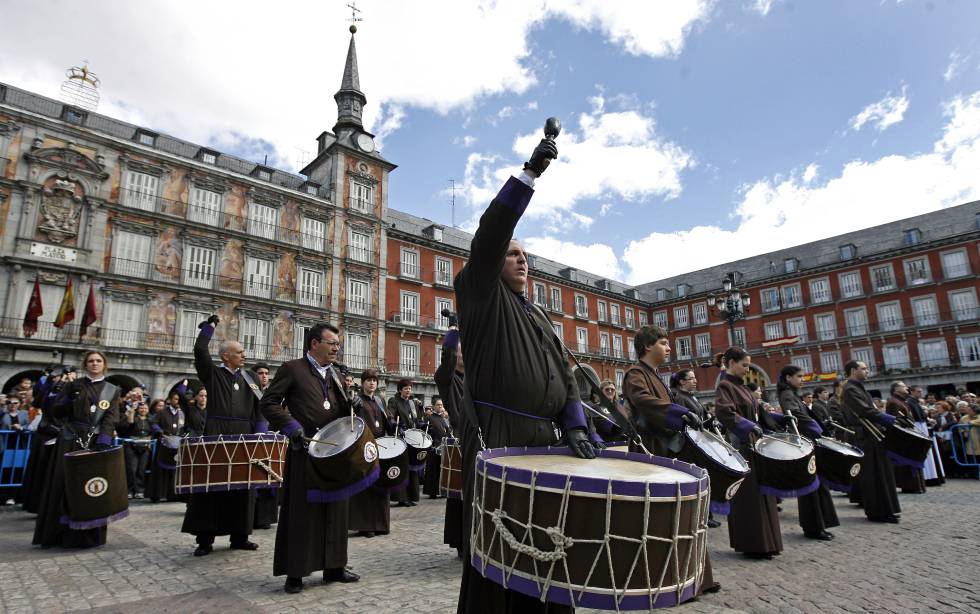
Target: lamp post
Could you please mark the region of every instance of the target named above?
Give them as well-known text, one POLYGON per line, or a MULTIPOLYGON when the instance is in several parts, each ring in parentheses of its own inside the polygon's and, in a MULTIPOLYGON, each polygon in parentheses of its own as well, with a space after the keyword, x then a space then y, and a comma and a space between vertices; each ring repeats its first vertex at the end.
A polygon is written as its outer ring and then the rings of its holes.
POLYGON ((708 295, 707 300, 708 307, 713 309, 716 314, 727 321, 729 327, 731 344, 735 344, 735 322, 745 318, 750 309, 751 300, 748 294, 742 292, 739 283, 743 275, 738 272, 731 272, 722 280, 723 292, 716 295, 708 295))

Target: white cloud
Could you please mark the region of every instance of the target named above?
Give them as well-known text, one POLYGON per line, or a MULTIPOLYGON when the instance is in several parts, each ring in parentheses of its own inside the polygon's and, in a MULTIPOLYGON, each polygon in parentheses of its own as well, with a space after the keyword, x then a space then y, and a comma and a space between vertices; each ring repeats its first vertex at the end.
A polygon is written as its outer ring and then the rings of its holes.
POLYGON ((764 17, 768 15, 777 0, 754 0, 749 4, 748 9, 757 13, 764 17))
POLYGON ((552 237, 532 237, 523 240, 524 247, 528 252, 548 258, 591 273, 614 279, 622 278, 622 274, 617 257, 610 246, 597 243, 582 245, 571 242, 561 241, 552 237))
POLYGON ((763 179, 745 187, 733 215, 736 225, 734 231, 712 226, 700 226, 674 233, 653 233, 629 244, 622 259, 629 268, 628 283, 643 283, 749 256, 933 211, 980 198, 980 176, 976 171, 980 166, 980 91, 970 96, 955 98, 946 105, 947 122, 943 134, 930 152, 907 156, 889 155, 873 161, 855 160, 846 164, 838 175, 823 182, 806 182, 806 175, 779 180, 763 179))
POLYGON ((969 56, 966 57, 962 56, 956 51, 951 51, 949 59, 949 63, 943 75, 945 81, 949 82, 955 78, 962 69, 969 58, 969 56))
POLYGON ((811 164, 806 167, 802 177, 802 182, 807 185, 812 183, 816 178, 818 174, 819 168, 817 164, 811 164))
POLYGON ((456 137, 454 140, 454 144, 460 145, 464 148, 470 148, 477 143, 478 139, 476 136, 470 135, 464 135, 461 137, 456 137))
POLYGON ((601 205, 599 213, 600 217, 604 217, 612 211, 613 207, 612 203, 607 202, 601 205))
POLYGON ((374 131, 376 138, 376 145, 379 150, 383 148, 384 139, 400 127, 406 115, 405 109, 399 104, 390 103, 382 106, 379 118, 375 123, 374 131))
POLYGON ((893 96, 890 92, 882 99, 867 106, 861 111, 850 119, 849 124, 853 130, 859 131, 867 124, 872 124, 880 133, 895 124, 901 122, 909 105, 909 100, 906 94, 907 87, 903 86, 901 94, 893 96))

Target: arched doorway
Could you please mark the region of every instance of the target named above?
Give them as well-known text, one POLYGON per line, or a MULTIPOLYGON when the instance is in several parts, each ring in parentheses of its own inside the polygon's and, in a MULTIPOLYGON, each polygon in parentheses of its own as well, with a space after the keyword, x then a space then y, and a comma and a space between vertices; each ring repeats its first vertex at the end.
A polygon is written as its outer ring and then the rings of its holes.
POLYGON ((139 381, 133 377, 125 374, 114 373, 106 376, 106 381, 119 387, 122 395, 124 395, 134 388, 141 386, 139 381))
POLYGON ((9 395, 15 389, 22 379, 27 379, 31 381, 33 386, 44 373, 44 372, 38 369, 30 369, 16 373, 8 378, 2 387, 2 393, 9 395))

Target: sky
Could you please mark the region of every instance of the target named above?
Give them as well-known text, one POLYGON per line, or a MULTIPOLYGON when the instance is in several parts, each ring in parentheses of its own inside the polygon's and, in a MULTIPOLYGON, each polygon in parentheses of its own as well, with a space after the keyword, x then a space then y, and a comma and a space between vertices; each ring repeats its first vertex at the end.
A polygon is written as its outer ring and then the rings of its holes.
MULTIPOLYGON (((389 207, 473 231, 483 210, 507 177, 517 173, 540 138, 546 117, 560 117, 559 158, 537 182, 536 193, 516 232, 530 252, 627 283, 638 284, 919 214, 980 199, 980 2, 969 0, 676 0, 668 1, 564 0, 429 1, 361 0, 356 41, 367 128, 377 135, 382 155, 400 166, 390 176, 389 207)), ((66 68, 86 60, 101 79, 99 112, 182 138, 295 172, 315 153, 315 136, 333 126, 350 25, 349 0, 257 2, 59 1, 0 0, 6 38, 0 58, 0 81, 57 98, 66 68)))

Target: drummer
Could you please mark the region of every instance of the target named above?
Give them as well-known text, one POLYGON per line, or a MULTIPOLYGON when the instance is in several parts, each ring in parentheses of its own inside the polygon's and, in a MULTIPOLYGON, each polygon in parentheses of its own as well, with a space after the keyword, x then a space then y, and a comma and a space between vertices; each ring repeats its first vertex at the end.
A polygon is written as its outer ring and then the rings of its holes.
MULTIPOLYGON (((896 418, 899 424, 910 429, 915 429, 915 422, 919 421, 919 417, 913 409, 910 402, 909 389, 903 381, 895 381, 890 388, 890 396, 886 403, 886 412, 896 418)), ((926 487, 923 468, 914 466, 893 464, 896 486, 906 494, 921 494, 926 492, 926 487)), ((917 413, 922 413, 921 409, 916 405, 917 413)), ((925 421, 924 413, 921 417, 921 421, 925 421)))
MULTIPOLYGON (((380 492, 373 488, 367 488, 350 499, 349 508, 349 529, 364 537, 371 538, 377 534, 386 535, 390 532, 390 505, 388 492, 380 492)), ((379 378, 377 371, 373 369, 366 369, 361 376, 361 386, 357 414, 369 426, 375 438, 385 437, 387 430, 387 418, 384 399, 377 393, 379 378)))
MULTIPOLYGON (((796 418, 800 434, 811 439, 819 438, 823 433, 819 418, 813 409, 807 407, 800 397, 804 375, 801 367, 794 365, 787 365, 781 370, 777 385, 780 406, 784 412, 796 418)), ((834 535, 825 529, 840 526, 832 497, 826 485, 822 481, 816 491, 798 498, 799 522, 806 538, 827 541, 834 539, 834 535)))
POLYGON ((432 408, 427 408, 425 412, 426 430, 432 438, 432 442, 429 455, 427 453, 423 481, 423 494, 427 495, 430 500, 439 498, 441 459, 441 446, 444 438, 450 437, 452 432, 447 413, 441 397, 434 396, 432 408))
MULTIPOLYGON (((190 422, 201 426, 204 436, 234 436, 255 433, 261 419, 257 398, 241 373, 245 362, 245 350, 240 342, 228 340, 222 342, 219 348, 222 366, 216 366, 211 357, 209 346, 220 318, 213 314, 208 320, 199 324, 200 331, 194 346, 194 363, 198 378, 207 390, 207 408, 206 415, 196 402, 190 422)), ((221 492, 203 492, 190 494, 181 531, 195 535, 197 545, 193 556, 205 556, 211 554, 216 535, 229 535, 231 550, 258 550, 258 544, 248 540, 253 524, 255 498, 253 490, 232 490, 221 492)))
MULTIPOLYGON (((440 400, 445 406, 453 432, 458 436, 466 431, 465 416, 462 409, 465 381, 465 366, 459 339, 458 320, 456 313, 448 312, 446 316, 449 324, 449 329, 443 341, 441 360, 434 377, 439 392, 440 400)), ((458 498, 450 497, 446 499, 444 529, 444 543, 457 551, 457 555, 462 559, 464 547, 464 542, 468 540, 468 530, 463 530, 463 518, 462 501, 458 498)))
MULTIPOLYGON (((670 375, 670 388, 674 401, 679 405, 696 414, 702 421, 706 423, 713 419, 706 408, 702 405, 695 395, 698 383, 694 369, 682 369, 670 375)), ((707 523, 710 528, 716 528, 721 526, 720 522, 714 518, 713 513, 709 512, 709 518, 707 523)))
POLYGON ((166 401, 155 401, 151 409, 152 431, 158 441, 150 471, 150 478, 146 495, 154 504, 163 499, 169 501, 186 500, 186 495, 176 495, 175 490, 175 469, 171 458, 165 458, 163 449, 165 438, 179 437, 186 433, 186 414, 181 408, 181 398, 187 391, 188 380, 185 379, 175 388, 166 401))
MULTIPOLYGON (((388 400, 387 409, 389 431, 397 437, 401 434, 394 432, 397 423, 397 429, 402 432, 408 429, 416 429, 423 419, 423 412, 420 401, 412 396, 413 381, 407 378, 403 378, 398 381, 396 386, 397 394, 388 400)), ((420 480, 418 471, 409 471, 409 479, 406 488, 400 489, 391 493, 392 500, 398 501, 397 507, 408 507, 415 506, 420 498, 420 480)))

